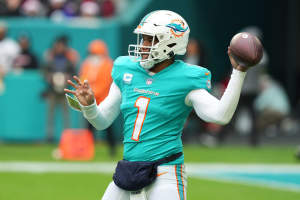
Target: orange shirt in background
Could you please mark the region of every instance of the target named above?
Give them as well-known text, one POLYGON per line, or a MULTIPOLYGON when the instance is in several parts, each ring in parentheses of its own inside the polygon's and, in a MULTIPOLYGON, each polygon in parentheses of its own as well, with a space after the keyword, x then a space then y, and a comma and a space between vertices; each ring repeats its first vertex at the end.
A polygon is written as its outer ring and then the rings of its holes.
POLYGON ((82 63, 80 71, 80 77, 81 81, 85 80, 89 80, 88 81, 94 93, 97 104, 98 105, 107 97, 112 81, 111 73, 113 65, 113 61, 108 57, 107 56, 103 56, 91 55, 82 63))

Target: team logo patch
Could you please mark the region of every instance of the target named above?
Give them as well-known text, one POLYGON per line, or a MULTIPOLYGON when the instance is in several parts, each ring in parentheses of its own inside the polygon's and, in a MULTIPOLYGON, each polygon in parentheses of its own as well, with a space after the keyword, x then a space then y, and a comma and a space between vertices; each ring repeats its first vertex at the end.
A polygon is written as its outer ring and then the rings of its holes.
POLYGON ((149 85, 151 85, 153 81, 154 80, 150 78, 146 80, 146 84, 149 85))
POLYGON ((184 35, 184 34, 188 29, 187 25, 181 20, 179 19, 174 19, 176 20, 172 20, 170 24, 165 25, 171 29, 172 36, 173 35, 176 37, 180 37, 184 35))
POLYGON ((130 84, 132 80, 133 76, 133 74, 128 73, 124 73, 123 77, 123 81, 127 84, 130 84))

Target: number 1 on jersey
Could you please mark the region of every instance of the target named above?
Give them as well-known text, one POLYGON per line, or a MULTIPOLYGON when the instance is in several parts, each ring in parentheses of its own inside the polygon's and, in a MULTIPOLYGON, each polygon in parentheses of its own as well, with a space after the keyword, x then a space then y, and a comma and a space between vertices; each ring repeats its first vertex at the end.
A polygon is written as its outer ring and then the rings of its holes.
POLYGON ((138 109, 137 116, 135 122, 133 131, 131 139, 137 141, 139 140, 139 138, 143 125, 147 113, 147 109, 150 101, 150 98, 145 97, 141 96, 142 97, 138 97, 138 98, 136 101, 134 106, 138 109))

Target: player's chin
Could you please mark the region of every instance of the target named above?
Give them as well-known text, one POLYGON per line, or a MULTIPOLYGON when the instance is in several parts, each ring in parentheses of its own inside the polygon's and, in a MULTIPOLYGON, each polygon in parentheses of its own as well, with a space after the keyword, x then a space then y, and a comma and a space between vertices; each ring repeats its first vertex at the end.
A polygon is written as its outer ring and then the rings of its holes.
POLYGON ((150 54, 142 54, 141 56, 141 60, 145 60, 148 59, 149 55, 150 54))

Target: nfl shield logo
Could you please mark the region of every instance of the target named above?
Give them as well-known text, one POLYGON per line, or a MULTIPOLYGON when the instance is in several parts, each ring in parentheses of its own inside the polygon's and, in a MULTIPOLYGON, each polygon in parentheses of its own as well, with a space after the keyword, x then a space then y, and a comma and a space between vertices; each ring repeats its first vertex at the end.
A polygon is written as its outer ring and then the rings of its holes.
POLYGON ((154 80, 150 78, 146 80, 146 84, 149 85, 151 85, 153 81, 154 80))

